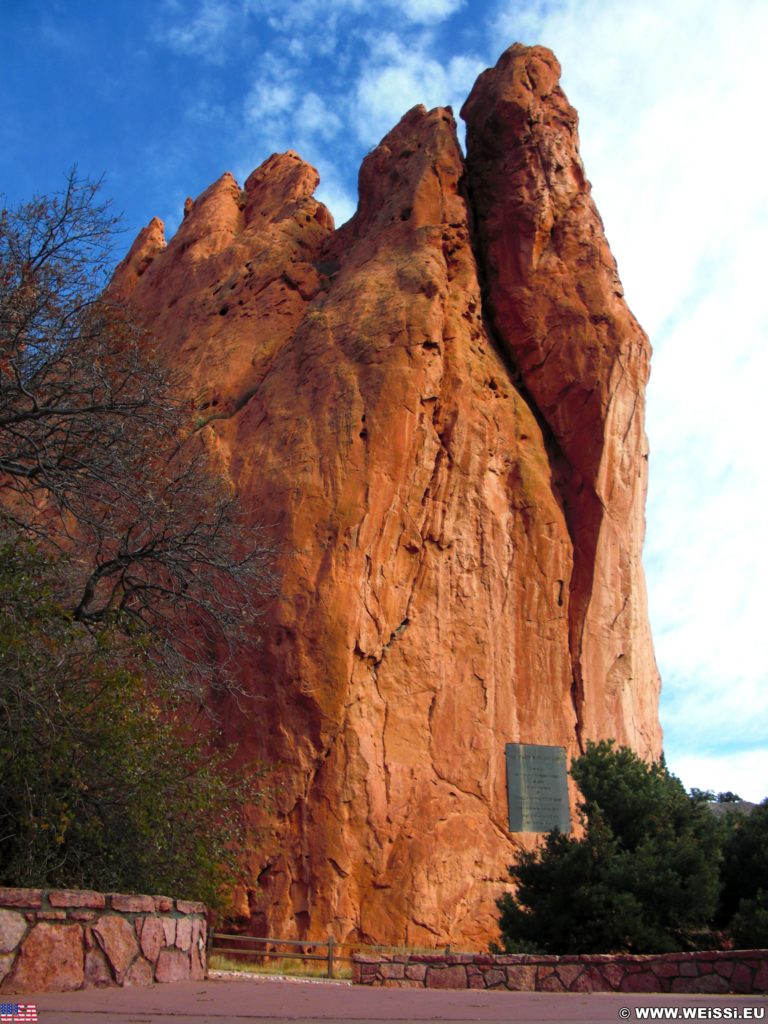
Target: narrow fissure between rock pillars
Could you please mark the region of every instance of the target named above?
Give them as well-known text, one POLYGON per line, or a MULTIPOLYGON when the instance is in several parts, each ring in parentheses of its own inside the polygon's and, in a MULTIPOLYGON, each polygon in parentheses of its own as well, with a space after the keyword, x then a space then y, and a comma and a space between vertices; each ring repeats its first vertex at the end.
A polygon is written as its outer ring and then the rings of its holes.
POLYGON ((552 492, 563 513, 573 553, 573 569, 569 586, 568 627, 570 663, 573 677, 570 692, 575 718, 575 735, 579 752, 584 752, 583 719, 584 690, 581 658, 584 615, 579 624, 573 621, 573 611, 579 604, 574 600, 575 582, 579 577, 577 562, 580 557, 567 494, 568 481, 572 468, 550 426, 524 382, 522 372, 503 341, 503 334, 497 325, 486 274, 484 254, 478 226, 480 220, 472 194, 468 153, 465 159, 465 171, 459 183, 459 191, 467 204, 469 237, 481 293, 483 325, 494 349, 507 371, 511 383, 533 416, 541 430, 552 474, 552 492))

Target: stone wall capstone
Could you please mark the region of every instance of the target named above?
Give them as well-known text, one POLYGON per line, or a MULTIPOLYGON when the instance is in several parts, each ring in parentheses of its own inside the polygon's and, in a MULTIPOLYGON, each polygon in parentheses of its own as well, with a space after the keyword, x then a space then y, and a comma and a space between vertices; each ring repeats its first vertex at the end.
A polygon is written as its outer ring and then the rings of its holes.
POLYGON ((93 987, 137 985, 186 980, 203 980, 206 976, 207 917, 205 904, 162 896, 135 895, 78 890, 59 890, 0 888, 0 994, 74 990, 93 987))
POLYGON ((597 954, 556 956, 525 954, 382 954, 374 956, 359 954, 353 956, 353 983, 386 987, 412 987, 442 989, 505 989, 510 991, 671 993, 760 994, 768 992, 768 949, 716 951, 651 955, 597 954))

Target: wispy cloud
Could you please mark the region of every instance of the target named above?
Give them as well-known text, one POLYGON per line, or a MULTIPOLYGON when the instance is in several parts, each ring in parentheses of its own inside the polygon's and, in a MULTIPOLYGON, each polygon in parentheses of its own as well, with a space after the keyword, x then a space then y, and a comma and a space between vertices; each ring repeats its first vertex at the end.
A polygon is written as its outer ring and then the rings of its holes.
POLYGON ((258 24, 266 25, 275 36, 280 37, 280 48, 282 53, 289 53, 295 59, 306 62, 318 57, 339 57, 349 31, 355 31, 359 23, 370 20, 372 7, 363 0, 326 0, 321 6, 312 0, 293 0, 289 3, 283 3, 278 0, 246 0, 246 8, 251 25, 258 24))
MULTIPOLYGON (((366 148, 378 141, 412 105, 423 102, 426 106, 461 104, 476 74, 486 65, 483 58, 464 54, 440 55, 435 44, 435 30, 463 8, 465 0, 384 0, 375 6, 360 0, 330 0, 322 5, 302 0, 286 4, 271 0, 196 0, 195 4, 164 0, 159 41, 176 53, 197 58, 216 71, 225 54, 257 53, 239 96, 229 95, 230 144, 240 151, 229 163, 245 172, 274 150, 293 148, 319 168, 323 177, 322 190, 338 221, 350 216, 357 168, 366 148), (325 146, 334 142, 333 160, 329 159, 325 146)), ((185 120, 212 123, 222 104, 209 98, 207 84, 200 80, 191 87, 185 120)))
POLYGON ((231 0, 201 0, 194 15, 189 16, 189 7, 180 5, 176 0, 166 0, 163 6, 164 19, 157 38, 178 54, 193 57, 199 57, 216 64, 223 62, 226 55, 225 41, 230 34, 239 12, 239 6, 231 0))
POLYGON ((399 14, 411 23, 434 25, 441 23, 463 7, 465 0, 379 0, 375 5, 362 0, 326 0, 321 6, 312 0, 294 0, 289 4, 282 4, 274 0, 246 0, 245 7, 248 12, 258 17, 264 17, 273 29, 284 32, 291 32, 315 23, 320 24, 337 19, 341 15, 363 15, 368 22, 381 20, 384 24, 393 14, 399 14))
POLYGON ((341 119, 326 103, 317 93, 311 92, 304 96, 295 114, 295 123, 301 135, 318 135, 327 140, 337 135, 343 128, 341 119))
POLYGON ((463 101, 476 77, 486 65, 482 58, 469 55, 457 55, 443 62, 430 54, 428 37, 405 44, 395 33, 388 33, 370 42, 370 60, 361 70, 356 84, 354 122, 359 140, 368 145, 377 143, 408 109, 420 103, 428 107, 443 105, 458 105, 463 101))
POLYGON ((255 83, 247 95, 244 102, 244 114, 246 121, 253 125, 286 113, 293 109, 296 99, 296 94, 291 84, 287 82, 278 83, 266 81, 260 81, 255 83))
POLYGON ((434 25, 448 18, 464 5, 464 0, 394 0, 390 5, 397 9, 409 20, 419 24, 434 25))

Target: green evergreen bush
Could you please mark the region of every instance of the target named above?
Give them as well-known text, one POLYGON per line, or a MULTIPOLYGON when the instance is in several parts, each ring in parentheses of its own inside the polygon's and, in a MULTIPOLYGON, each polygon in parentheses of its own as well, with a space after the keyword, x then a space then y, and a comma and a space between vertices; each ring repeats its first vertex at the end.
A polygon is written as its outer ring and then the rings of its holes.
POLYGON ((739 948, 755 948, 768 946, 768 798, 746 815, 731 815, 727 824, 728 830, 723 849, 722 880, 723 884, 718 913, 718 922, 731 933, 734 944, 739 948))
POLYGON ((707 932, 718 899, 721 829, 703 798, 688 795, 679 780, 669 773, 663 761, 648 765, 627 747, 614 748, 614 741, 588 742, 586 752, 572 763, 571 774, 583 794, 580 809, 585 834, 579 839, 555 831, 547 835, 540 849, 523 853, 509 870, 518 890, 499 899, 501 939, 509 951, 523 945, 554 954, 602 952, 662 953, 712 944, 707 932))

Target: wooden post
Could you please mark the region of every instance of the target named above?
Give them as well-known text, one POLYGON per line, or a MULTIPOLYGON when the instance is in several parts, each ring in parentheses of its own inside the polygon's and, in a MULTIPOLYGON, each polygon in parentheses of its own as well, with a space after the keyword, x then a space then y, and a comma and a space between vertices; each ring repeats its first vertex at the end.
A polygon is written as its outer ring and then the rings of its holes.
POLYGON ((208 914, 206 916, 206 945, 205 955, 206 957, 205 970, 206 978, 208 973, 213 945, 213 939, 214 925, 212 915, 208 914))
POLYGON ((327 946, 328 946, 328 970, 327 974, 328 978, 334 978, 334 939, 333 935, 329 935, 327 946))

